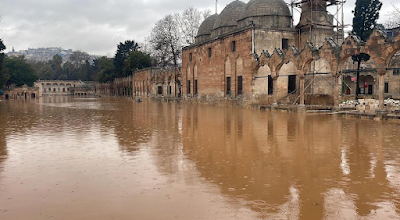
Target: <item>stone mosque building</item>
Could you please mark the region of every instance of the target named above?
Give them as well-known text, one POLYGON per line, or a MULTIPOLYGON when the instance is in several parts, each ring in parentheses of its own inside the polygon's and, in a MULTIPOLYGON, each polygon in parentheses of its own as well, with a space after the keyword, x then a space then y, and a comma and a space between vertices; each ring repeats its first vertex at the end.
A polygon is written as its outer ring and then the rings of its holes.
MULTIPOLYGON (((391 59, 398 50, 398 36, 388 44, 385 35, 376 30, 368 43, 362 44, 356 37, 350 36, 344 40, 343 32, 337 32, 333 16, 327 12, 327 6, 339 4, 337 0, 307 0, 297 3, 302 12, 299 23, 294 26, 291 10, 285 0, 250 0, 247 4, 239 0, 235 0, 226 6, 220 14, 215 14, 209 17, 201 24, 194 44, 184 48, 182 55, 182 96, 186 99, 221 102, 232 100, 245 104, 311 104, 337 105, 343 99, 341 95, 352 95, 347 91, 354 85, 349 85, 348 78, 341 74, 345 68, 353 65, 343 65, 350 63, 351 55, 363 52, 371 54, 374 79, 369 87, 373 86, 375 98, 383 99, 384 83, 390 80, 387 73, 390 69, 386 61, 391 59)), ((390 88, 395 92, 400 93, 400 86, 390 88)))

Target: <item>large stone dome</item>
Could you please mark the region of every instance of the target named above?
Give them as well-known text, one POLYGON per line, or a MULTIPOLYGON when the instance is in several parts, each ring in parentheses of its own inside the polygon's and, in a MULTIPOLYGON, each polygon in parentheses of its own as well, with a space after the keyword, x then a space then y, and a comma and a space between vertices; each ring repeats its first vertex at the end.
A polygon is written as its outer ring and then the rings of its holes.
POLYGON ((212 35, 220 35, 235 29, 237 26, 237 22, 241 16, 242 12, 246 5, 247 4, 243 2, 238 0, 236 0, 226 6, 218 17, 214 25, 214 30, 212 35))
POLYGON ((240 27, 248 26, 250 21, 252 21, 258 26, 270 28, 270 27, 279 28, 286 28, 291 26, 291 18, 292 16, 289 9, 288 5, 282 0, 250 0, 245 7, 241 14, 239 19, 238 19, 240 27))
POLYGON ((211 35, 211 31, 212 31, 216 21, 218 17, 218 14, 214 14, 205 19, 200 26, 196 37, 196 43, 205 41, 209 39, 211 35))

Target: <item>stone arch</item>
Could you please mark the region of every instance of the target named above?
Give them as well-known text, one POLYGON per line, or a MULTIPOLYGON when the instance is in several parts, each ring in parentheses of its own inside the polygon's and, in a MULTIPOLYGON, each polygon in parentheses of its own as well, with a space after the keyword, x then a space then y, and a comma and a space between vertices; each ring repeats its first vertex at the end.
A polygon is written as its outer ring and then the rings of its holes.
POLYGON ((9 100, 9 94, 5 94, 5 100, 9 100))
MULTIPOLYGON (((361 63, 360 82, 360 95, 376 95, 378 91, 377 76, 378 76, 375 61, 372 57, 369 61, 361 63), (366 76, 370 76, 375 80, 368 80, 366 81, 363 79, 371 79, 366 76), (370 90, 373 90, 373 94, 368 94, 370 90), (364 84, 365 81, 367 84, 364 84)), ((357 54, 350 54, 342 57, 339 67, 341 73, 343 77, 342 93, 346 95, 355 96, 356 92, 356 78, 357 62, 353 61, 351 56, 357 54)))
POLYGON ((194 64, 193 73, 194 79, 197 79, 198 75, 198 68, 197 64, 194 64))
POLYGON ((192 79, 191 68, 189 64, 186 71, 186 92, 187 94, 191 94, 192 93, 191 89, 192 79))
POLYGON ((297 92, 299 83, 298 82, 298 73, 296 64, 292 61, 291 61, 280 66, 278 71, 279 76, 277 80, 278 87, 276 88, 277 98, 279 99, 286 96, 288 94, 292 94, 297 92))
POLYGON ((268 65, 264 65, 259 68, 256 75, 254 77, 254 91, 255 95, 260 96, 266 96, 270 94, 272 94, 271 89, 273 86, 269 84, 272 79, 270 67, 268 65), (270 89, 268 88, 271 87, 270 89))
POLYGON ((196 96, 198 93, 198 67, 196 63, 195 62, 193 69, 193 92, 196 96))
POLYGON ((224 73, 225 78, 224 79, 224 88, 225 94, 226 96, 230 96, 232 93, 233 88, 234 90, 234 86, 232 82, 235 80, 231 79, 235 76, 234 75, 232 71, 232 65, 231 60, 229 56, 228 55, 225 61, 224 68, 225 72, 224 73))
POLYGON ((386 67, 390 68, 390 63, 394 56, 395 57, 400 51, 400 33, 398 34, 399 38, 398 40, 393 42, 393 44, 388 47, 385 52, 384 55, 386 59, 385 61, 386 67))
POLYGON ((236 75, 239 76, 243 76, 243 72, 244 68, 243 64, 243 60, 239 55, 236 60, 236 75))
POLYGON ((236 70, 236 76, 235 80, 236 82, 236 86, 235 91, 236 89, 236 95, 243 95, 243 89, 246 88, 242 85, 244 85, 244 72, 243 59, 239 56, 238 56, 235 63, 236 64, 235 68, 236 70))
POLYGON ((35 93, 31 93, 31 98, 34 99, 36 98, 36 94, 35 93))
POLYGON ((303 73, 306 74, 305 81, 306 88, 305 92, 309 94, 316 95, 326 95, 331 96, 334 92, 335 79, 334 77, 335 73, 332 72, 332 68, 330 62, 326 59, 322 57, 316 60, 312 60, 309 65, 306 65, 303 70, 303 73))
POLYGON ((229 56, 228 55, 225 61, 225 69, 224 67, 225 71, 225 75, 226 77, 230 77, 232 74, 232 69, 231 60, 229 56))

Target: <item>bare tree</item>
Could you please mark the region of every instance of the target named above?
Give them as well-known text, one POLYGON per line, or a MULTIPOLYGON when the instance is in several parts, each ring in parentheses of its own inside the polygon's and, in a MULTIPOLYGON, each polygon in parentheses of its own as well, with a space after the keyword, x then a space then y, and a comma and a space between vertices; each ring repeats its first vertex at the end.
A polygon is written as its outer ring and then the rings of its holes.
POLYGON ((211 11, 207 9, 208 10, 201 11, 193 7, 189 7, 184 11, 180 14, 177 14, 177 20, 179 23, 179 27, 180 27, 184 45, 189 45, 194 43, 197 32, 201 24, 205 19, 211 15, 211 11))
POLYGON ((192 7, 190 7, 180 14, 169 15, 158 21, 152 29, 149 39, 150 47, 148 47, 146 42, 146 52, 150 52, 152 58, 156 60, 156 65, 165 67, 172 64, 177 68, 179 61, 180 63, 182 47, 187 46, 194 43, 201 22, 211 14, 211 10, 200 11, 192 7))
POLYGON ((166 66, 172 64, 176 67, 178 66, 178 62, 180 58, 182 46, 182 41, 181 32, 179 27, 177 19, 177 15, 168 15, 157 22, 153 28, 151 32, 150 41, 152 45, 154 51, 153 57, 157 58, 160 66, 166 66))
POLYGON ((208 9, 205 10, 201 12, 202 16, 202 21, 203 21, 207 18, 212 15, 212 11, 208 9))
POLYGON ((385 22, 384 26, 389 29, 394 28, 400 27, 400 8, 392 4, 393 10, 386 14, 388 15, 385 15, 389 17, 389 19, 385 22))
POLYGON ((177 17, 177 21, 179 22, 179 26, 181 30, 184 44, 188 44, 189 45, 194 43, 195 38, 197 34, 197 31, 201 23, 201 16, 202 16, 200 11, 192 7, 188 7, 182 14, 178 14, 177 17))
POLYGON ((74 51, 72 55, 70 55, 69 59, 70 61, 76 68, 82 65, 88 60, 90 60, 90 55, 85 52, 84 52, 77 50, 78 51, 74 51))

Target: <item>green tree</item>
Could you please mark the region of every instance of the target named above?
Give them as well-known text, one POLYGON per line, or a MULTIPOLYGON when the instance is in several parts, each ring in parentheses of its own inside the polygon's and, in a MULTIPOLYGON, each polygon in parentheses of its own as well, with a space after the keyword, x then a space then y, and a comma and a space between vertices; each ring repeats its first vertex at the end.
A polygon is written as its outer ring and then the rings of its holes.
POLYGON ((54 55, 52 60, 50 62, 51 67, 54 72, 55 78, 56 79, 60 79, 62 72, 62 63, 63 61, 61 56, 57 54, 55 55, 54 55))
POLYGON ((9 76, 9 78, 6 84, 8 86, 12 85, 10 84, 14 84, 17 86, 21 86, 25 84, 29 86, 33 86, 35 81, 39 78, 35 75, 33 68, 26 62, 26 61, 24 57, 17 57, 13 58, 7 57, 4 60, 4 69, 8 72, 9 76))
POLYGON ((378 0, 357 0, 356 3, 355 10, 353 11, 354 15, 353 22, 353 28, 352 33, 357 36, 360 37, 361 40, 366 41, 370 36, 373 30, 376 26, 377 25, 377 21, 379 18, 379 12, 382 6, 382 3, 378 0))
POLYGON ((125 76, 131 75, 133 71, 140 69, 151 67, 151 59, 150 55, 144 53, 139 51, 132 51, 129 56, 126 60, 124 64, 124 68, 125 76))
POLYGON ((94 61, 96 72, 97 72, 97 76, 96 78, 98 82, 103 83, 113 80, 115 77, 115 72, 113 63, 113 59, 112 59, 105 57, 101 57, 94 61))
POLYGON ((130 53, 134 51, 138 51, 140 48, 140 46, 133 40, 128 40, 123 43, 122 42, 118 45, 116 54, 113 61, 116 75, 116 77, 121 77, 126 76, 124 70, 124 68, 125 60, 129 57, 130 53))
MULTIPOLYGON (((363 42, 367 41, 377 24, 377 21, 379 17, 379 12, 383 4, 378 0, 357 0, 356 3, 355 10, 352 12, 354 13, 352 34, 357 35, 363 42)), ((359 94, 360 90, 359 81, 360 70, 361 62, 365 62, 369 60, 370 56, 364 53, 360 53, 362 54, 353 55, 352 60, 357 63, 357 71, 356 94, 356 99, 358 99, 359 94)))
POLYGON ((0 90, 4 86, 8 79, 8 75, 7 74, 3 69, 3 63, 5 56, 6 55, 2 52, 6 49, 6 46, 4 45, 2 40, 0 38, 0 90))
POLYGON ((51 61, 46 62, 42 61, 38 62, 29 62, 30 65, 33 69, 37 77, 42 80, 52 80, 56 79, 55 73, 51 65, 51 61))

